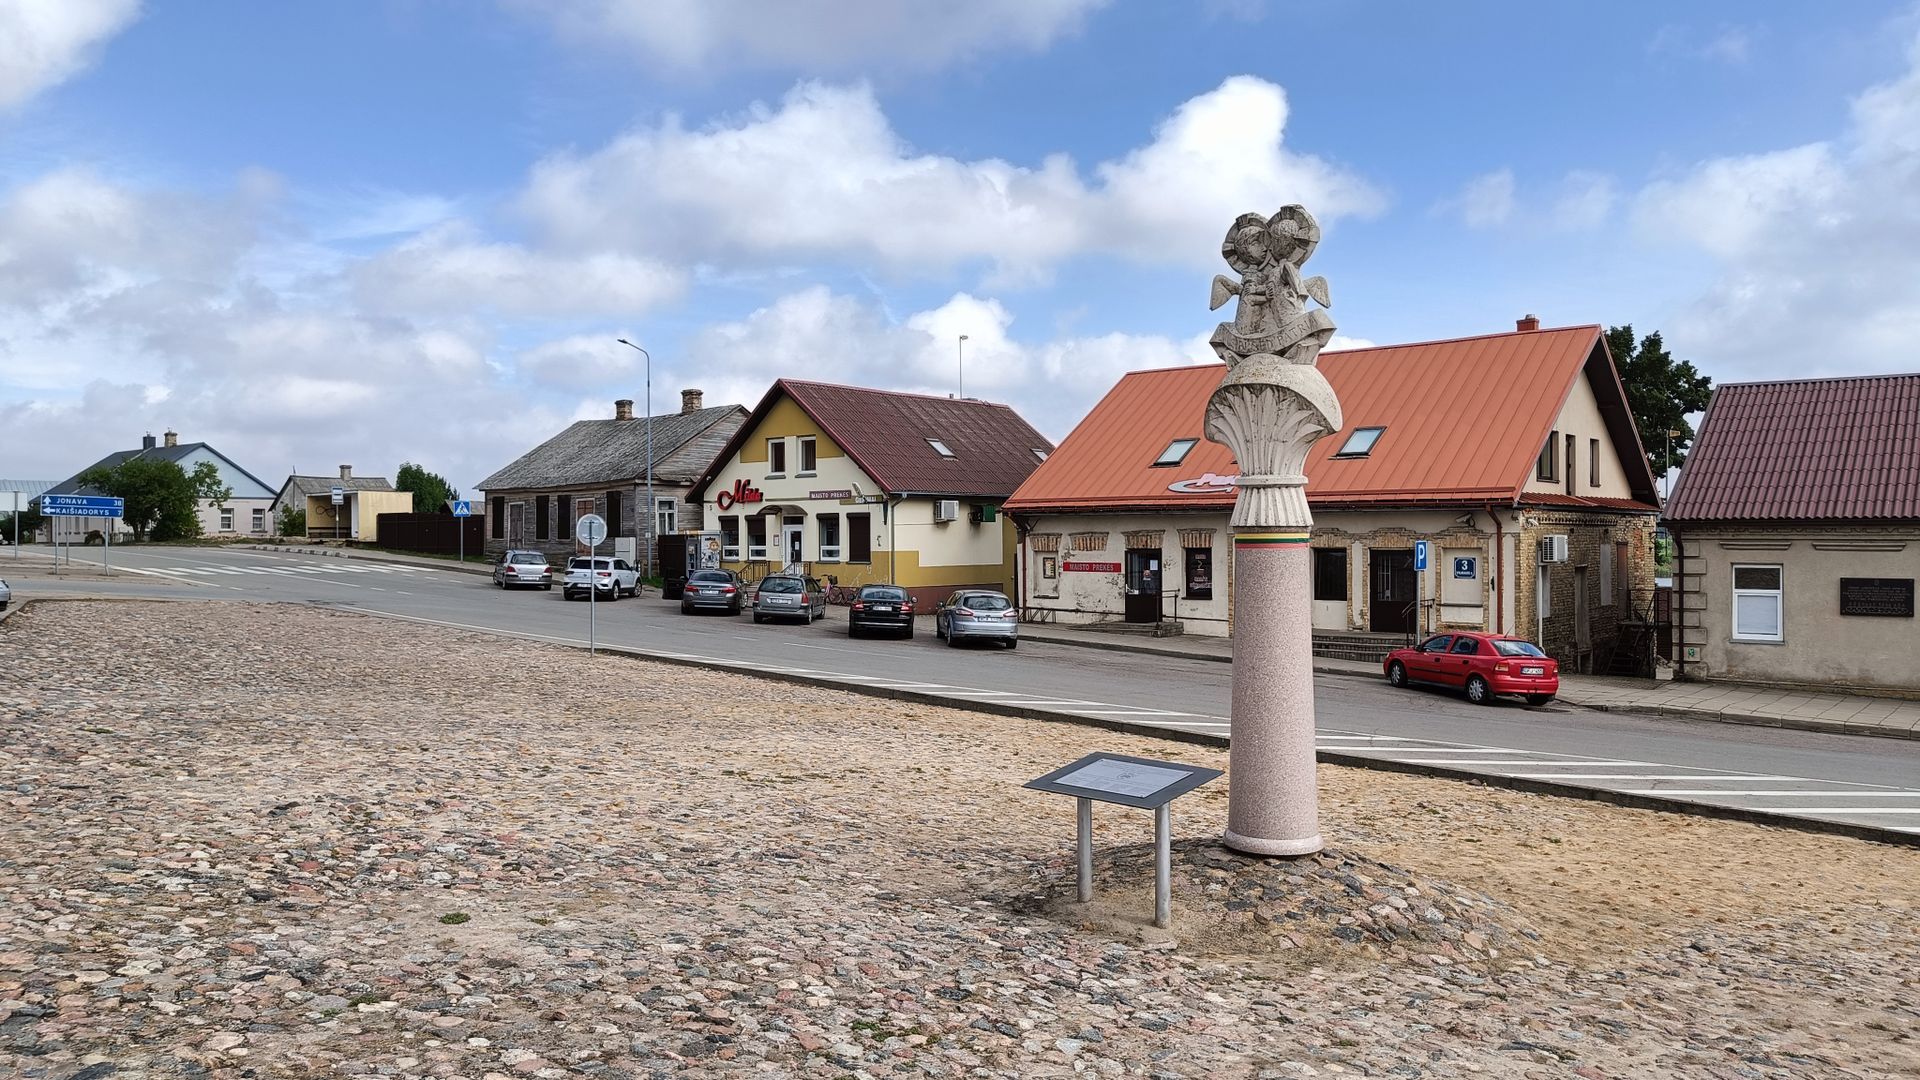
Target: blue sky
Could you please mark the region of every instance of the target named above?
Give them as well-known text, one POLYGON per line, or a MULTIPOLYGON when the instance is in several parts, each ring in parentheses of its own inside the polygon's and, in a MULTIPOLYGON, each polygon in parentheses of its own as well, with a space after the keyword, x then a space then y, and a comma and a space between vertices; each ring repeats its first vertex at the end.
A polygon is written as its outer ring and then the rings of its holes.
POLYGON ((631 335, 653 353, 656 412, 670 410, 683 386, 747 405, 778 375, 951 393, 957 335, 967 333, 967 393, 1007 401, 1059 438, 1122 370, 1205 359, 1219 238, 1235 214, 1303 200, 1327 228, 1312 268, 1329 277, 1343 337, 1383 343, 1493 332, 1534 311, 1548 324, 1633 322, 1721 381, 1920 369, 1920 11, 1911 3, 1850 2, 1811 20, 1804 5, 1744 2, 1604 5, 979 0, 971 4, 805 0, 371 0, 321 5, 115 0, 0 0, 0 476, 60 478, 152 429, 212 442, 260 476, 421 461, 466 488, 572 418, 610 415, 612 398, 643 395, 638 356, 612 342, 631 335))

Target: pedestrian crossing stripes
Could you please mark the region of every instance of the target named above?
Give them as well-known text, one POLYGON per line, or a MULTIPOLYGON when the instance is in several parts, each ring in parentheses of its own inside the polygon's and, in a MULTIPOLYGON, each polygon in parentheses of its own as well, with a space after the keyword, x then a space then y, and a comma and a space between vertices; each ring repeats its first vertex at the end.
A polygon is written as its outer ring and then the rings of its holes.
POLYGON ((302 565, 281 567, 228 565, 216 565, 161 567, 129 567, 119 568, 138 575, 165 577, 291 576, 366 575, 400 575, 437 573, 436 568, 399 565, 310 566, 302 565))

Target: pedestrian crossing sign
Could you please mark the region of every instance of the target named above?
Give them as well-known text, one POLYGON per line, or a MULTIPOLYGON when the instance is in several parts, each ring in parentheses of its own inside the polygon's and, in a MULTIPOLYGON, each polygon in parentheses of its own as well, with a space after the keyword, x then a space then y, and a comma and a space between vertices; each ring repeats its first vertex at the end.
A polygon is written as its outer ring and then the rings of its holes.
POLYGON ((456 517, 463 517, 472 516, 472 500, 456 500, 452 502, 452 514, 456 517))

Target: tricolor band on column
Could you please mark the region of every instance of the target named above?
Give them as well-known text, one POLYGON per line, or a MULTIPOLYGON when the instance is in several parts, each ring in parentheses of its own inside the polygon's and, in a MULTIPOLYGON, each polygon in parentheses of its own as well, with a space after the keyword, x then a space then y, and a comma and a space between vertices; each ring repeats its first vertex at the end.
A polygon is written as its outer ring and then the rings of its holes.
POLYGON ((1296 545, 1309 545, 1311 534, 1307 531, 1278 531, 1267 532, 1236 533, 1233 537, 1233 543, 1236 548, 1255 548, 1282 547, 1296 545))

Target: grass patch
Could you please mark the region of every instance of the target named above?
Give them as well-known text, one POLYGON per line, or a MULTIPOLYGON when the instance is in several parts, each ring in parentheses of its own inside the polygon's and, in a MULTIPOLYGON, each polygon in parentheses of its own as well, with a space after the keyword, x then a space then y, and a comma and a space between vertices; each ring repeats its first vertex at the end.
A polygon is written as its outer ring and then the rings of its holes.
POLYGON ((442 924, 451 925, 459 925, 470 921, 471 916, 465 913, 459 912, 453 912, 441 916, 439 920, 442 924))

